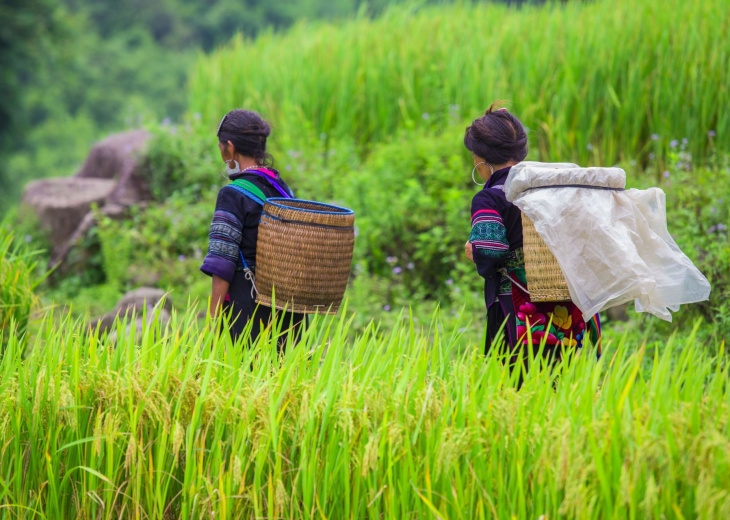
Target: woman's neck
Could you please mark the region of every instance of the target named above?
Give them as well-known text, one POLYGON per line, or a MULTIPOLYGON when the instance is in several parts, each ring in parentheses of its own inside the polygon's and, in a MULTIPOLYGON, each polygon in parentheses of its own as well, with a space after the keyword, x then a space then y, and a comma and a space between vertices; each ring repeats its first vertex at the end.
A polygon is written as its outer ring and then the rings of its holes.
POLYGON ((236 153, 233 154, 233 160, 237 161, 242 171, 248 168, 259 166, 257 162, 253 157, 236 153))
POLYGON ((495 172, 515 165, 519 163, 515 161, 508 161, 508 162, 498 165, 492 165, 493 168, 495 172))

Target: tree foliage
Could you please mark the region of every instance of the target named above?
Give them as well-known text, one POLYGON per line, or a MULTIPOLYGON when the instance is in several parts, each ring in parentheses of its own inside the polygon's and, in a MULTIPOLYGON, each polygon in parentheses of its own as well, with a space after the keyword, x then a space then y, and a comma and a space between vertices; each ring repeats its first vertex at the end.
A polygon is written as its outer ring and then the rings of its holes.
POLYGON ((198 52, 210 50, 229 40, 237 32, 251 38, 263 31, 283 29, 301 19, 349 17, 357 13, 377 14, 389 3, 385 0, 376 0, 366 5, 360 0, 288 0, 273 2, 262 0, 117 0, 5 0, 0 6, 0 129, 0 215, 15 202, 23 185, 32 178, 70 174, 83 159, 91 144, 106 133, 137 126, 148 120, 178 119, 185 109, 187 72, 198 52))
MULTIPOLYGON (((6 153, 17 141, 16 134, 20 125, 29 123, 26 110, 23 105, 24 98, 23 93, 24 88, 29 82, 42 58, 50 52, 53 42, 57 37, 57 26, 55 22, 58 4, 55 0, 4 0, 0 5, 0 82, 0 155, 6 153)), ((0 161, 0 187, 6 190, 3 166, 4 162, 0 161)))

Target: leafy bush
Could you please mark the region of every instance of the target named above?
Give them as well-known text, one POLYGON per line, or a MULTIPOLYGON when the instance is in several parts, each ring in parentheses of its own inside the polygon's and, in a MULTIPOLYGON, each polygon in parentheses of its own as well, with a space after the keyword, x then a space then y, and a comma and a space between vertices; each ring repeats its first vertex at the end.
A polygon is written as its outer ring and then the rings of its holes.
POLYGON ((109 284, 121 290, 140 285, 157 285, 169 288, 186 287, 194 283, 194 277, 200 275, 197 270, 207 249, 207 236, 215 200, 215 192, 209 190, 204 194, 176 193, 163 204, 154 205, 146 209, 133 208, 129 220, 117 221, 104 217, 100 218, 98 229, 103 261, 102 267, 109 284))
POLYGON ((181 190, 190 191, 199 191, 210 185, 211 167, 214 163, 213 150, 217 151, 215 136, 209 139, 201 135, 194 135, 189 126, 168 126, 153 127, 155 137, 149 143, 141 174, 148 180, 154 198, 158 201, 163 201, 173 194, 181 190))
POLYGON ((476 280, 475 272, 463 257, 463 244, 470 234, 470 200, 478 188, 471 181, 466 153, 461 142, 463 127, 451 127, 442 133, 411 132, 383 145, 376 147, 358 168, 332 172, 340 180, 334 184, 334 198, 356 210, 358 231, 356 261, 363 262, 372 273, 401 281, 407 294, 421 294, 434 299, 448 297, 448 280, 476 280))
POLYGON ((702 167, 694 165, 686 145, 675 141, 674 150, 669 154, 667 162, 647 164, 648 169, 658 171, 655 178, 639 172, 629 176, 627 186, 642 189, 652 186, 658 186, 666 192, 668 230, 684 253, 690 258, 711 283, 712 290, 708 301, 684 306, 673 317, 673 323, 667 323, 645 315, 635 315, 629 328, 635 329, 645 336, 665 337, 675 328, 690 328, 700 319, 712 326, 700 328, 699 335, 715 340, 715 336, 730 338, 730 306, 726 303, 730 297, 730 238, 727 231, 730 220, 730 156, 717 155, 711 158, 708 165, 702 167))
MULTIPOLYGON (((478 320, 483 309, 479 296, 483 285, 472 264, 463 258, 462 247, 469 233, 469 209, 471 197, 478 189, 470 179, 471 160, 462 145, 463 125, 453 122, 439 132, 413 129, 364 151, 351 141, 318 139, 296 148, 284 139, 273 140, 277 166, 299 197, 344 205, 355 210, 357 235, 353 267, 354 282, 348 291, 350 307, 370 317, 382 316, 412 302, 440 302, 443 307, 459 309, 466 301, 478 320)), ((207 247, 207 233, 217 191, 226 181, 216 172, 220 163, 215 146, 188 144, 208 142, 209 138, 188 127, 172 133, 167 128, 157 132, 149 165, 157 165, 152 175, 157 175, 169 196, 164 203, 133 212, 132 220, 124 222, 104 221, 99 231, 104 255, 104 271, 118 290, 143 283, 162 284, 168 289, 197 286, 196 295, 205 297, 198 267, 207 247)), ((710 168, 696 168, 682 144, 668 155, 669 162, 651 162, 643 166, 649 171, 659 171, 657 178, 638 171, 639 166, 625 165, 631 174, 627 185, 642 188, 657 184, 667 192, 669 229, 681 247, 713 284, 710 302, 685 307, 677 314, 675 323, 686 328, 699 317, 719 325, 722 334, 727 334, 730 317, 728 306, 730 267, 727 224, 730 213, 730 178, 726 167, 714 161, 710 168)), ((668 327, 653 321, 651 327, 667 333, 668 327)))
MULTIPOLYGON (((277 166, 298 197, 344 205, 355 210, 357 231, 355 262, 364 274, 373 274, 394 280, 408 293, 436 299, 447 295, 449 288, 445 282, 450 279, 474 279, 472 267, 463 259, 462 246, 469 233, 469 210, 471 198, 477 190, 470 177, 469 158, 461 143, 464 127, 453 124, 443 132, 415 131, 402 134, 390 142, 373 147, 365 157, 359 156, 356 145, 345 140, 330 144, 329 152, 323 153, 322 143, 312 142, 302 149, 275 150, 277 166)), ((152 249, 169 259, 207 249, 207 230, 215 203, 215 193, 226 181, 215 173, 221 160, 209 149, 192 147, 194 157, 186 158, 183 144, 207 139, 189 131, 178 135, 160 131, 151 146, 150 175, 160 180, 160 193, 176 193, 162 205, 138 214, 131 223, 111 224, 116 229, 124 228, 135 237, 135 255, 138 259, 152 249)), ((120 248, 125 240, 116 236, 107 240, 112 248, 120 248)), ((109 256, 110 264, 125 256, 114 250, 109 256)))
POLYGON ((730 308, 727 303, 730 298, 730 238, 727 231, 730 220, 730 171, 727 167, 703 168, 692 168, 687 156, 680 158, 676 156, 673 169, 662 174, 662 186, 667 193, 669 229, 680 247, 695 263, 712 284, 711 300, 691 306, 692 311, 678 314, 679 325, 685 325, 699 315, 709 322, 715 323, 720 327, 719 333, 730 338, 730 308))

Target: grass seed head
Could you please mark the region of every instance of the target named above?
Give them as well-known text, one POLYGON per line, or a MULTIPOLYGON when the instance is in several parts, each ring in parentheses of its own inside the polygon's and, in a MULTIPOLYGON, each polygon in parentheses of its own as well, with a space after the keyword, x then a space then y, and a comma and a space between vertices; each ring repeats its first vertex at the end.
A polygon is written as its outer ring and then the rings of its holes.
POLYGON ((367 473, 376 469, 378 465, 379 455, 380 433, 381 432, 377 431, 371 433, 366 444, 361 464, 361 476, 365 477, 367 473))
POLYGON ((132 433, 129 437, 127 448, 125 455, 124 464, 124 469, 129 470, 131 466, 135 464, 137 460, 137 455, 138 447, 135 436, 132 433))
POLYGON ((176 421, 173 428, 172 435, 172 447, 173 457, 177 459, 181 448, 184 442, 185 435, 185 431, 181 424, 177 421, 176 421))

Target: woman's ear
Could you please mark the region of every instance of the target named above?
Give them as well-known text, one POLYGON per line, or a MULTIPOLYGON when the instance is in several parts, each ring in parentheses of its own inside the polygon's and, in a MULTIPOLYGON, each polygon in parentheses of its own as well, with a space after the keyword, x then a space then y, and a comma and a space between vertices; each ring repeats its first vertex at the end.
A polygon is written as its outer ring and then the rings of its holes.
POLYGON ((218 142, 222 159, 225 160, 232 160, 234 156, 235 152, 235 148, 230 140, 225 143, 218 142))

